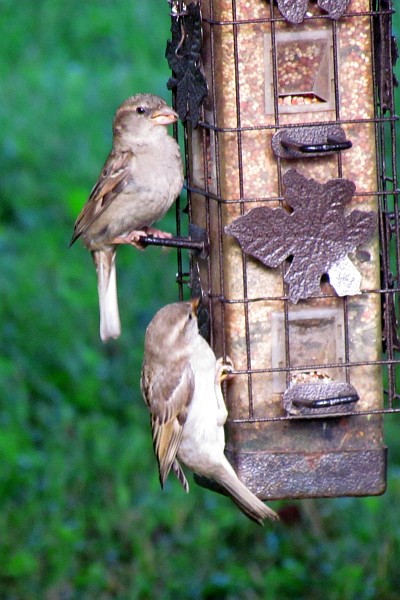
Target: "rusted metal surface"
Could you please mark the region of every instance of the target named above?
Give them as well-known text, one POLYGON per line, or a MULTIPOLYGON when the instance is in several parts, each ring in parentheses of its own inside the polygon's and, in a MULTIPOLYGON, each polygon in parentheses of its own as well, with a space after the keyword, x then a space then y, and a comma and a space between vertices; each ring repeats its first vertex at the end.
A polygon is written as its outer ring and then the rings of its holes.
POLYGON ((229 424, 228 435, 227 456, 240 477, 253 492, 262 497, 270 499, 285 497, 299 498, 325 496, 380 494, 384 492, 386 484, 386 450, 383 446, 380 434, 381 422, 380 416, 368 417, 351 417, 345 416, 332 419, 311 420, 292 419, 271 423, 245 423, 229 424))
POLYGON ((312 451, 301 453, 291 453, 287 451, 280 453, 272 453, 261 452, 254 454, 239 453, 234 455, 227 455, 242 481, 258 496, 269 499, 353 496, 379 495, 385 492, 386 486, 386 449, 382 448, 377 450, 365 449, 350 451, 324 451, 318 454, 312 451))

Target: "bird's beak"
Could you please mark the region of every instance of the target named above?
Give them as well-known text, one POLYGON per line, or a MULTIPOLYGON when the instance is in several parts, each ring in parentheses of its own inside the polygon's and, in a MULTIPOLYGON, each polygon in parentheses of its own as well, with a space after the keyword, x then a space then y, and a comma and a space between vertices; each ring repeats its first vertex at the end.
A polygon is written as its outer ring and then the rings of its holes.
POLYGON ((167 106, 157 109, 151 114, 151 118, 153 122, 157 125, 168 125, 173 123, 178 120, 178 115, 173 109, 168 106, 167 106))
POLYGON ((197 317, 198 310, 200 303, 200 297, 199 297, 191 300, 192 309, 195 316, 197 317))

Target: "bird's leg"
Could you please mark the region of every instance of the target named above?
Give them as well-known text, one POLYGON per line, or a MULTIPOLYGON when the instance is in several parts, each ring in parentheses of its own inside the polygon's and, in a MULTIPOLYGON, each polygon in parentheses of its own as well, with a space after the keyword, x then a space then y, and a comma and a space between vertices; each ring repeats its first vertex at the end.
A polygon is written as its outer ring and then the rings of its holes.
POLYGON ((217 401, 218 410, 217 419, 217 425, 222 427, 225 423, 228 415, 228 412, 223 398, 222 391, 220 385, 215 385, 215 390, 217 401))
POLYGON ((140 242, 140 237, 146 237, 147 235, 145 228, 142 230, 135 230, 123 235, 117 237, 111 240, 110 244, 126 244, 131 245, 138 249, 143 250, 145 249, 145 245, 140 242))
POLYGON ((222 381, 232 376, 233 364, 230 358, 228 356, 226 361, 228 362, 224 363, 222 357, 217 360, 216 364, 215 383, 215 391, 217 400, 218 408, 217 423, 219 427, 225 424, 228 414, 227 410, 222 393, 221 386, 222 381))

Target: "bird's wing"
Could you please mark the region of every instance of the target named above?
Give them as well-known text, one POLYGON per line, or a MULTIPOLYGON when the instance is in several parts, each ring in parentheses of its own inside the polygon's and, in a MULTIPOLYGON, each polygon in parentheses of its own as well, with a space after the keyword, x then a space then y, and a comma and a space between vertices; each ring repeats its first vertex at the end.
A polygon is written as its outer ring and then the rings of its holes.
MULTIPOLYGON (((153 444, 159 467, 160 481, 162 488, 171 469, 176 461, 176 455, 181 441, 183 428, 194 389, 194 374, 188 360, 176 361, 173 367, 158 371, 157 376, 152 378, 151 371, 144 365, 142 373, 141 385, 144 398, 150 409, 153 444)), ((186 490, 186 486, 178 476, 178 478, 186 490)))
POLYGON ((132 175, 130 167, 130 162, 132 158, 132 153, 128 151, 124 152, 118 152, 112 151, 108 157, 98 180, 93 188, 89 197, 86 203, 78 217, 75 224, 71 245, 80 237, 110 204, 115 197, 132 181, 132 175))

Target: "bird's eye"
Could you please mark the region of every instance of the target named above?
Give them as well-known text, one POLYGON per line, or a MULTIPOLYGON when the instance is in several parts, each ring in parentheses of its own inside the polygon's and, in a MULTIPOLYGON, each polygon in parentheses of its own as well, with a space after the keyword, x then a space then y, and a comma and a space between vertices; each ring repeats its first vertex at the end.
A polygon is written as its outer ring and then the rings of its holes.
POLYGON ((147 111, 146 110, 144 107, 140 106, 136 108, 136 112, 139 114, 143 114, 147 111))
POLYGON ((193 319, 193 315, 191 311, 188 316, 188 319, 191 320, 193 319))

